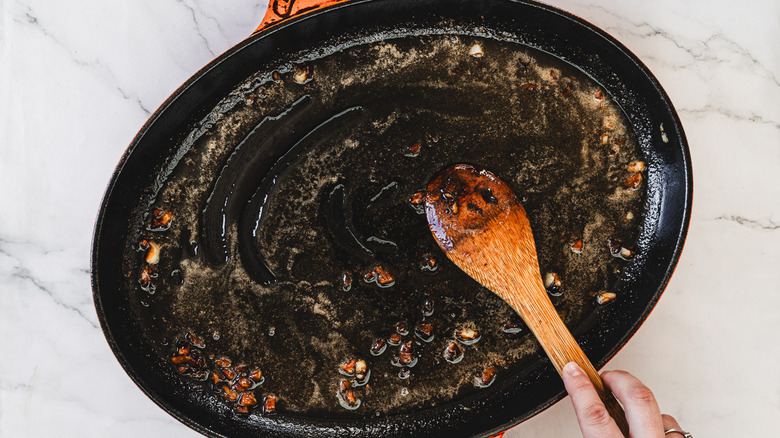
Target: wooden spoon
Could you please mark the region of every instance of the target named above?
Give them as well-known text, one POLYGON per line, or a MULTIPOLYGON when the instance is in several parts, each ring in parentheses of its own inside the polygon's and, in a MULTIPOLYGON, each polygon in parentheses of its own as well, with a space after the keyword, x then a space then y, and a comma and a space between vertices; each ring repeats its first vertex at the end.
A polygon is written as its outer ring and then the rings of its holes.
POLYGON ((450 259, 466 273, 506 301, 522 318, 537 338, 559 373, 567 362, 576 362, 587 374, 609 412, 624 434, 628 437, 628 426, 623 409, 614 397, 605 387, 598 373, 577 343, 559 316, 548 296, 541 278, 532 231, 523 207, 510 187, 486 169, 468 164, 456 164, 441 171, 429 182, 425 195, 425 204, 428 223, 435 240, 450 259))

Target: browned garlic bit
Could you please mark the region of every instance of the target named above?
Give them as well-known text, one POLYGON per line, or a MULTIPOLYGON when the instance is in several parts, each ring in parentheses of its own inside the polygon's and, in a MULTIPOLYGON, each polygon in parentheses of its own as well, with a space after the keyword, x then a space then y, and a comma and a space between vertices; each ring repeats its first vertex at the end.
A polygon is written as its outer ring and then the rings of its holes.
POLYGON ((470 328, 463 328, 461 329, 456 329, 454 334, 456 339, 461 343, 465 345, 470 345, 475 343, 479 341, 481 337, 479 333, 475 330, 470 328))
POLYGON ((385 340, 380 338, 374 341, 370 349, 371 354, 375 356, 379 356, 380 355, 386 350, 387 344, 385 340))
POLYGON ((375 265, 371 270, 364 275, 364 281, 367 283, 374 283, 383 288, 391 287, 395 282, 395 281, 391 274, 383 267, 379 265, 375 265))
POLYGON ((268 415, 274 414, 276 411, 276 403, 277 401, 275 396, 271 395, 267 395, 264 399, 263 404, 263 414, 268 415))
POLYGON ((295 73, 294 74, 294 79, 296 83, 302 84, 306 82, 307 78, 306 73, 304 69, 296 69, 295 73))
POLYGON ((490 386, 495 380, 497 372, 497 368, 490 366, 480 372, 476 373, 474 380, 474 385, 480 388, 486 388, 490 386))
POLYGON ((170 228, 172 222, 173 212, 154 208, 153 213, 152 225, 150 228, 151 231, 164 231, 170 228))
POLYGON ((339 384, 339 390, 341 393, 345 393, 347 391, 352 388, 352 380, 342 379, 339 384))
POLYGON ((664 129, 664 128, 663 124, 660 124, 660 128, 661 138, 664 143, 668 143, 668 137, 664 129))
POLYGON ((607 145, 609 142, 609 135, 606 133, 605 133, 600 136, 600 140, 602 145, 607 145))
POLYGON ((313 66, 307 66, 305 67, 296 67, 293 77, 294 81, 299 84, 304 84, 308 82, 312 79, 313 75, 313 66))
POLYGON ((245 392, 243 393, 242 393, 239 399, 239 404, 243 406, 249 407, 257 405, 257 401, 255 396, 254 393, 250 392, 245 392))
POLYGON ((522 330, 522 326, 520 323, 513 321, 508 321, 502 326, 502 330, 504 333, 511 334, 516 334, 521 332, 522 330))
POLYGON ((343 374, 350 376, 354 375, 356 371, 356 359, 353 358, 341 364, 340 368, 340 372, 343 374))
POLYGON ((205 348, 206 345, 204 340, 198 337, 194 334, 190 332, 186 332, 188 333, 185 333, 185 339, 189 341, 191 344, 197 348, 201 349, 205 348))
POLYGON ((342 393, 342 392, 337 393, 337 397, 341 406, 346 409, 350 410, 354 410, 358 408, 361 404, 361 400, 357 398, 353 390, 349 389, 342 393))
POLYGON ((355 377, 354 386, 362 386, 367 384, 370 377, 370 371, 367 366, 366 362, 363 360, 357 360, 355 367, 355 377))
POLYGON ((365 361, 361 359, 362 360, 357 360, 355 364, 355 373, 358 374, 365 374, 367 370, 367 365, 365 361))
POLYGON ((469 55, 474 57, 477 58, 481 58, 484 54, 483 50, 480 44, 478 43, 474 43, 476 44, 472 45, 469 51, 469 55))
POLYGON ((455 364, 460 362, 463 359, 464 355, 462 350, 458 343, 454 341, 449 341, 447 346, 444 351, 444 357, 447 362, 455 364))
POLYGON ((415 330, 415 335, 423 341, 427 343, 432 341, 434 338, 433 329, 433 325, 421 322, 416 325, 415 330))
POLYGON ((389 345, 395 346, 400 345, 402 339, 401 335, 397 333, 392 333, 394 334, 389 335, 387 341, 389 345))
POLYGON ((415 142, 415 143, 407 147, 407 149, 404 155, 408 157, 417 157, 419 154, 421 150, 422 143, 420 142, 415 142))
POLYGON ((617 256, 619 253, 622 246, 622 243, 618 240, 613 238, 609 238, 608 240, 608 244, 610 251, 610 252, 613 256, 617 256))
POLYGON ((575 253, 577 254, 581 254, 583 250, 583 245, 584 247, 583 240, 579 239, 571 245, 571 250, 575 253))
POLYGON ((176 345, 177 351, 176 349, 176 354, 179 355, 187 355, 189 354, 191 349, 191 345, 185 340, 177 340, 176 345))
POLYGON ((413 341, 407 341, 401 345, 398 356, 393 359, 393 364, 397 366, 407 366, 411 368, 417 363, 416 351, 413 341))
POLYGON ((253 386, 255 384, 247 377, 240 377, 235 384, 236 389, 241 391, 245 391, 253 386))
POLYGON ((156 266, 152 265, 144 265, 139 274, 139 278, 138 280, 142 290, 152 293, 154 293, 154 285, 151 283, 153 278, 155 278, 158 276, 156 266))
POLYGON ((634 173, 638 172, 642 172, 646 169, 646 165, 645 162, 641 161, 632 161, 628 166, 627 170, 630 172, 634 173))
POLYGON ((430 255, 426 255, 422 263, 420 264, 421 270, 426 271, 433 272, 437 270, 438 268, 438 263, 436 259, 432 256, 430 255))
POLYGON ((236 391, 226 384, 222 386, 223 392, 223 397, 224 397, 226 401, 236 401, 238 398, 238 392, 236 391))
POLYGON ((352 274, 348 272, 344 272, 342 275, 341 281, 342 285, 342 290, 345 291, 349 291, 352 287, 353 281, 352 274))
POLYGON ((604 96, 603 91, 600 89, 594 93, 594 98, 597 100, 602 100, 604 96))
POLYGON ((530 89, 535 90, 539 88, 539 85, 534 83, 525 83, 521 85, 521 88, 526 89, 530 89))
POLYGON ((629 260, 635 256, 635 251, 622 246, 622 243, 618 240, 610 238, 608 242, 610 253, 615 257, 621 258, 625 260, 629 260))
POLYGON ((634 214, 632 212, 628 212, 625 216, 625 220, 628 221, 630 221, 634 219, 634 214))
POLYGON ((353 382, 349 380, 340 380, 339 387, 336 395, 340 405, 344 408, 349 410, 353 410, 358 408, 360 404, 360 400, 356 396, 352 388, 353 386, 353 382))
POLYGON ((155 265, 159 263, 161 252, 160 246, 154 242, 148 242, 149 246, 145 259, 146 263, 151 265, 155 265))
POLYGON ((405 336, 409 334, 409 331, 407 323, 403 321, 396 323, 395 329, 398 334, 402 336, 405 336))
POLYGON ((369 380, 370 374, 370 370, 363 374, 356 374, 355 379, 354 385, 357 386, 363 386, 367 384, 369 380))
POLYGON ((596 300, 599 305, 603 305, 615 299, 616 298, 616 294, 611 292, 601 292, 596 296, 596 300))
POLYGON ((643 178, 641 173, 634 173, 625 180, 624 185, 625 187, 631 190, 637 190, 641 185, 643 178))
POLYGON ((220 370, 223 374, 228 380, 232 380, 236 378, 237 374, 237 372, 232 368, 223 368, 220 370))
POLYGON ((563 291, 562 286, 562 282, 558 274, 553 272, 554 273, 546 273, 544 280, 544 284, 547 291, 551 296, 557 297, 562 295, 563 291))
POLYGON ((424 195, 424 191, 420 191, 415 193, 410 197, 409 202, 411 206, 415 211, 416 213, 421 215, 425 214, 424 195))
POLYGON ((187 355, 178 354, 180 355, 174 355, 171 359, 171 360, 174 364, 179 365, 189 362, 191 359, 191 357, 187 355))

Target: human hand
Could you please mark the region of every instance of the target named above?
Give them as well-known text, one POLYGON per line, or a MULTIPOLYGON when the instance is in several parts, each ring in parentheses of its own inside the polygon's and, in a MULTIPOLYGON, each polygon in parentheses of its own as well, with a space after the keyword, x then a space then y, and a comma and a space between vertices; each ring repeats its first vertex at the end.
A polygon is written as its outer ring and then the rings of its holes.
MULTIPOLYGON (((672 429, 680 430, 680 426, 674 418, 668 415, 661 415, 659 407, 652 392, 635 377, 624 371, 604 371, 601 375, 605 385, 623 405, 628 423, 631 438, 689 438, 690 434, 672 431, 665 435, 665 431, 672 429)), ((589 379, 578 365, 572 362, 564 366, 562 375, 565 386, 571 398, 580 427, 584 438, 622 438, 623 435, 615 422, 610 416, 589 379)))

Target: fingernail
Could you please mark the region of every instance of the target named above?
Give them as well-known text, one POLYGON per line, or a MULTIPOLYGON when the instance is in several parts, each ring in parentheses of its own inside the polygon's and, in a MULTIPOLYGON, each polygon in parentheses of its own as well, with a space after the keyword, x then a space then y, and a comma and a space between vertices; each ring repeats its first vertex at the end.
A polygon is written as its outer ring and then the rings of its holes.
POLYGON ((574 362, 569 362, 564 366, 563 371, 567 375, 572 377, 576 377, 582 375, 583 373, 580 367, 574 362))

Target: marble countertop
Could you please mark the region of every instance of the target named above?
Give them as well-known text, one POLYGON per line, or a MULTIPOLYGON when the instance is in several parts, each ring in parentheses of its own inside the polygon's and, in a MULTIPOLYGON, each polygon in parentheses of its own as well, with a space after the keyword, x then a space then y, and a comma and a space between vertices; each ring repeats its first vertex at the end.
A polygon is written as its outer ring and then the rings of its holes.
MULTIPOLYGON (((172 91, 213 58, 251 34, 267 7, 265 0, 207 1, 203 0, 107 1, 6 0, 0 2, 0 329, 0 437, 74 436, 145 436, 190 437, 199 436, 157 407, 134 385, 113 356, 100 329, 92 299, 89 275, 90 245, 96 212, 114 167, 137 130, 172 91)), ((666 89, 679 112, 690 143, 695 183, 693 215, 682 259, 660 303, 628 345, 607 366, 631 370, 653 388, 662 408, 696 436, 771 436, 780 429, 780 283, 777 278, 780 251, 780 71, 780 4, 776 0, 726 1, 551 0, 552 4, 581 16, 616 37, 646 63, 666 89)), ((506 437, 579 437, 571 405, 567 399, 511 430, 506 437)))

